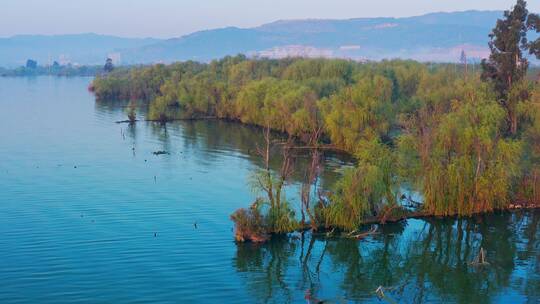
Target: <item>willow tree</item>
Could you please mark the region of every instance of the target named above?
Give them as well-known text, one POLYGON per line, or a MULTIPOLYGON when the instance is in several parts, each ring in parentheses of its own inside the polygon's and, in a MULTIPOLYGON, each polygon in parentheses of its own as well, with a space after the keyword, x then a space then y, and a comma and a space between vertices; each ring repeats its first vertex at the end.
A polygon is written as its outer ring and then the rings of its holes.
POLYGON ((302 139, 307 145, 312 160, 305 170, 300 192, 301 204, 301 224, 304 226, 307 214, 312 230, 317 230, 321 225, 322 220, 319 215, 321 210, 316 210, 324 206, 318 189, 319 183, 319 177, 321 170, 321 162, 322 156, 320 151, 322 147, 321 138, 323 129, 323 125, 316 104, 314 103, 306 107, 308 111, 299 111, 301 117, 300 121, 307 121, 310 131, 304 135, 302 139), (317 195, 319 199, 319 204, 315 206, 316 199, 314 199, 317 195))
POLYGON ((256 208, 264 210, 266 224, 269 233, 285 233, 290 232, 296 228, 297 224, 294 211, 286 197, 284 189, 293 173, 292 138, 290 138, 284 143, 277 145, 281 151, 282 155, 282 162, 279 172, 273 172, 270 168, 270 164, 273 151, 276 146, 272 141, 269 127, 264 128, 264 141, 265 143, 263 147, 257 147, 257 151, 264 161, 264 167, 255 169, 250 176, 250 182, 253 191, 257 194, 264 194, 255 201, 256 208))
POLYGON ((525 153, 522 159, 522 173, 521 182, 517 185, 516 198, 516 203, 540 205, 540 86, 537 84, 535 88, 531 91, 530 98, 527 102, 521 105, 520 111, 522 114, 522 119, 526 125, 523 134, 523 140, 525 153))
POLYGON ((178 93, 180 83, 171 80, 167 80, 162 86, 160 90, 161 91, 161 95, 157 97, 151 102, 149 110, 149 118, 153 120, 158 120, 163 122, 179 117, 181 114, 180 103, 178 93))
POLYGON ((272 78, 265 78, 261 80, 251 82, 244 87, 239 93, 235 103, 235 117, 244 123, 258 125, 264 127, 269 127, 274 130, 285 132, 293 136, 301 136, 309 133, 312 128, 312 112, 316 110, 316 97, 312 91, 307 87, 291 81, 283 80, 279 80, 272 78))
POLYGON ((370 75, 370 76, 360 79, 357 84, 346 88, 338 93, 327 99, 323 99, 319 103, 325 123, 325 131, 334 145, 347 151, 354 153, 358 142, 363 139, 377 139, 388 132, 393 115, 392 96, 392 82, 386 77, 379 75, 370 75))
POLYGON ((324 210, 325 225, 328 227, 336 227, 345 230, 351 231, 356 229, 363 223, 366 218, 379 215, 389 206, 395 205, 399 187, 397 184, 394 155, 389 147, 376 140, 361 140, 358 144, 358 151, 356 155, 358 159, 358 163, 356 167, 347 169, 344 173, 342 178, 338 181, 330 197, 331 202, 324 210))
POLYGON ((402 107, 402 111, 398 115, 398 122, 402 130, 396 142, 402 147, 401 152, 397 157, 403 159, 408 159, 400 169, 403 176, 413 181, 421 180, 420 176, 423 172, 423 168, 428 166, 431 149, 435 131, 442 117, 452 109, 452 101, 461 99, 467 93, 463 92, 468 88, 473 91, 478 84, 478 81, 471 80, 468 85, 463 80, 458 78, 457 74, 451 69, 444 68, 432 73, 423 73, 419 81, 415 94, 407 104, 402 107), (404 149, 405 145, 409 148, 404 149))
POLYGON ((310 94, 306 88, 288 81, 282 81, 271 78, 267 78, 251 82, 240 91, 236 103, 236 114, 242 122, 262 126, 264 130, 263 134, 264 146, 256 148, 265 166, 254 171, 249 179, 254 192, 265 195, 257 200, 259 205, 264 208, 268 228, 270 233, 282 233, 289 232, 295 228, 297 224, 293 210, 286 198, 284 189, 293 171, 293 152, 292 147, 294 141, 292 135, 295 124, 293 117, 295 112, 302 107, 306 96, 310 94), (276 150, 281 152, 282 161, 280 169, 277 173, 270 169, 270 162, 276 150), (290 134, 286 142, 275 142, 271 137, 271 129, 282 131, 290 134))
POLYGON ((506 207, 509 203, 511 186, 514 179, 519 173, 519 163, 521 147, 519 142, 501 138, 501 133, 505 114, 503 109, 494 101, 479 99, 455 104, 455 109, 443 117, 440 124, 436 130, 428 165, 424 170, 424 191, 425 207, 429 213, 441 215, 458 214, 469 214, 488 211, 498 208, 506 207))

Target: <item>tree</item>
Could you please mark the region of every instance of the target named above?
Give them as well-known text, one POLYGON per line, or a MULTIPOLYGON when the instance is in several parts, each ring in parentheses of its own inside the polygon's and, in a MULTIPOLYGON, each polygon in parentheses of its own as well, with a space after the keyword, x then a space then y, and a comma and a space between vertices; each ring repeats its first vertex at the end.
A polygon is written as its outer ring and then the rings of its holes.
POLYGON ((26 63, 26 68, 31 69, 36 69, 37 67, 37 61, 36 61, 32 59, 28 59, 26 63))
POLYGON ((330 198, 331 204, 324 209, 325 225, 328 227, 335 227, 349 231, 353 231, 359 227, 367 217, 381 215, 386 211, 396 205, 397 191, 399 187, 396 182, 395 173, 395 159, 389 147, 376 140, 363 140, 358 143, 359 148, 356 156, 358 163, 356 167, 347 169, 344 173, 342 178, 338 181, 334 188, 330 198))
POLYGON ((467 56, 464 50, 462 50, 460 58, 460 62, 463 64, 465 69, 464 72, 465 77, 467 76, 468 68, 468 61, 467 56))
POLYGON ((106 64, 104 66, 104 70, 105 72, 109 72, 113 71, 114 67, 113 63, 111 58, 107 58, 106 60, 106 64))
POLYGON ((137 119, 135 118, 137 117, 136 112, 136 105, 134 101, 132 99, 129 104, 126 110, 129 122, 131 125, 135 123, 137 119))
MULTIPOLYGON (((529 30, 533 30, 537 32, 535 33, 540 33, 540 16, 537 14, 530 14, 527 21, 527 26, 529 30)), ((531 55, 535 55, 537 59, 540 59, 540 38, 538 38, 533 41, 528 42, 527 46, 531 55)))
POLYGON ((521 100, 512 100, 508 97, 513 85, 523 79, 526 74, 529 63, 527 59, 523 57, 523 51, 535 52, 538 42, 529 43, 527 39, 527 32, 534 27, 538 25, 538 16, 534 14, 529 14, 524 0, 518 0, 516 4, 511 11, 505 11, 503 19, 497 20, 496 26, 489 35, 490 39, 489 46, 491 53, 489 59, 482 60, 482 79, 492 81, 498 94, 499 101, 506 111, 511 134, 517 133, 517 121, 516 104, 521 100))
MULTIPOLYGON (((119 70, 96 77, 91 88, 99 100, 116 99, 142 100, 149 103, 148 118, 165 122, 172 119, 213 117, 230 119, 262 127, 265 146, 257 150, 265 166, 251 175, 251 184, 260 196, 253 208, 237 213, 234 219, 241 231, 252 231, 262 220, 264 233, 285 233, 296 227, 310 223, 314 229, 325 226, 353 230, 368 219, 398 217, 401 210, 397 203, 401 186, 415 190, 422 196, 426 213, 443 215, 466 214, 510 207, 517 202, 540 202, 540 85, 534 85, 524 76, 527 63, 525 51, 538 54, 539 42, 526 40, 524 35, 539 28, 539 16, 526 12, 524 0, 520 2, 499 21, 491 36, 492 55, 484 64, 484 81, 480 81, 480 73, 466 73, 466 78, 450 64, 435 64, 431 67, 416 62, 395 60, 372 63, 322 59, 247 59, 241 56, 229 57, 209 63, 186 62, 119 70), (330 147, 345 150, 357 159, 356 167, 346 170, 338 183, 324 179, 319 185, 321 153, 330 147), (302 174, 299 205, 292 207, 285 193, 286 186, 302 174), (291 174, 297 151, 311 151, 311 164, 304 171, 291 174), (288 141, 279 143, 270 140, 270 131, 277 131, 289 136, 288 141), (273 164, 282 162, 281 169, 270 170, 271 151, 273 164)), ((462 63, 466 62, 467 53, 463 52, 462 63)))
POLYGON ((314 110, 312 113, 314 123, 313 125, 308 139, 304 140, 310 149, 311 159, 310 165, 306 168, 300 192, 301 198, 301 221, 302 227, 305 223, 305 215, 308 215, 312 230, 316 230, 320 225, 315 206, 312 206, 312 193, 318 193, 317 189, 321 166, 321 154, 319 150, 320 146, 320 138, 322 134, 322 128, 323 130, 322 121, 317 117, 318 113, 314 110))

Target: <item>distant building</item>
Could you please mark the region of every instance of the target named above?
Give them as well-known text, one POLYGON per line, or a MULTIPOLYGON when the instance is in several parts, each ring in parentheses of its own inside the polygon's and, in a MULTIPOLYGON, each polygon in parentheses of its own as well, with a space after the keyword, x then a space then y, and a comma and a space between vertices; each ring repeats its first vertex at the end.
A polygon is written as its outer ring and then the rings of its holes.
POLYGON ((315 58, 330 58, 334 57, 333 51, 329 49, 318 48, 310 46, 300 45, 286 45, 288 46, 276 47, 270 49, 257 52, 257 57, 276 58, 298 57, 315 58))
POLYGON ((353 51, 360 50, 361 48, 361 46, 359 45, 343 45, 338 48, 342 51, 353 51))

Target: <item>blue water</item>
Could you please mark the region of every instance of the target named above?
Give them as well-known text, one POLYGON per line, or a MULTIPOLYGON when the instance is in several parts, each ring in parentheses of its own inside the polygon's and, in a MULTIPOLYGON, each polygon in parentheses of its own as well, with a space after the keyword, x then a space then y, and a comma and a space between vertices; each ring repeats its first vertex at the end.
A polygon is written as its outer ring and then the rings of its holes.
MULTIPOLYGON (((253 152, 261 135, 259 130, 231 123, 215 121, 180 122, 166 125, 140 122, 134 126, 114 123, 125 118, 125 103, 97 103, 87 89, 91 78, 0 78, 0 303, 273 303, 304 302, 307 290, 315 297, 340 302, 380 303, 374 292, 378 286, 384 286, 387 296, 401 303, 540 303, 540 212, 529 212, 491 215, 467 219, 415 220, 381 227, 379 234, 360 242, 338 237, 332 238, 308 234, 276 239, 264 245, 238 244, 234 243, 229 216, 236 208, 247 206, 255 197, 247 184, 249 172, 261 164, 253 152), (490 266, 476 267, 469 265, 482 246, 487 252, 490 266), (151 152, 162 150, 171 154, 155 155, 151 152)), ((337 155, 327 155, 323 185, 332 185, 346 159, 337 155)), ((299 193, 294 184, 287 189, 292 201, 299 193)), ((144 116, 144 106, 138 114, 144 116)))

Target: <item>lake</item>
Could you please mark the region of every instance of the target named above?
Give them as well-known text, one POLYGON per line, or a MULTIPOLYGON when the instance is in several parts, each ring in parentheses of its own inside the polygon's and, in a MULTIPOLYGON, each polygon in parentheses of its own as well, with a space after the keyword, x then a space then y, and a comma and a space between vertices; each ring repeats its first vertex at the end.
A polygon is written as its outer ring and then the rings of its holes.
MULTIPOLYGON (((134 126, 114 122, 126 119, 124 102, 97 103, 86 89, 92 78, 0 78, 0 303, 305 303, 306 294, 336 303, 534 303, 540 303, 540 211, 494 214, 462 219, 414 219, 381 227, 380 232, 361 241, 307 234, 276 238, 263 245, 235 244, 229 216, 235 209, 248 206, 255 198, 247 183, 250 172, 262 164, 254 152, 262 136, 259 129, 221 121, 185 121, 166 124, 139 122, 134 126), (481 248, 485 249, 489 266, 471 266, 481 248), (374 292, 381 285, 387 297, 381 302, 374 292), (154 155, 154 151, 166 151, 170 154, 154 155)), ((350 160, 343 155, 326 154, 323 187, 330 187, 350 160)), ((298 175, 286 191, 291 198, 298 197, 298 175)), ((138 112, 144 117, 144 106, 138 112)))

